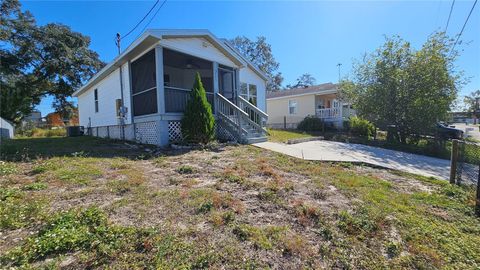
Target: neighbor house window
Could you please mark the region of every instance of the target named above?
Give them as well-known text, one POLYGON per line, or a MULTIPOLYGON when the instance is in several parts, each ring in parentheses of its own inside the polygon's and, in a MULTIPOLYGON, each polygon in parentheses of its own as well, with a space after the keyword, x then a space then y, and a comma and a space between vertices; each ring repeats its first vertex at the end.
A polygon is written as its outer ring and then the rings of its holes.
POLYGON ((133 116, 137 116, 157 113, 157 96, 156 79, 155 56, 155 50, 153 49, 130 64, 131 65, 132 87, 133 116))
POLYGON ((97 113, 99 110, 98 95, 98 89, 95 89, 94 92, 94 96, 95 112, 97 113))
POLYGON ((289 100, 288 102, 289 110, 289 114, 296 114, 297 112, 297 101, 295 100, 289 100))

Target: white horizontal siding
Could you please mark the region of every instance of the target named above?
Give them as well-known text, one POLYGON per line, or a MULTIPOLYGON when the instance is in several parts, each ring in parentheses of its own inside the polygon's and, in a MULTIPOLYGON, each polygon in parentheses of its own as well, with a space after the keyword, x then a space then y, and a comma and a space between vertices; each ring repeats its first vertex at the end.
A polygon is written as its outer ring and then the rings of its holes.
MULTIPOLYGON (((113 125, 118 125, 116 113, 116 99, 121 99, 121 94, 119 74, 119 70, 118 68, 104 79, 86 91, 78 97, 79 117, 80 125, 87 127, 91 121, 91 127, 113 125), (98 89, 99 112, 95 112, 94 89, 98 89)), ((126 124, 131 123, 130 110, 130 89, 128 64, 124 64, 122 67, 124 86, 124 104, 128 109, 126 124)))

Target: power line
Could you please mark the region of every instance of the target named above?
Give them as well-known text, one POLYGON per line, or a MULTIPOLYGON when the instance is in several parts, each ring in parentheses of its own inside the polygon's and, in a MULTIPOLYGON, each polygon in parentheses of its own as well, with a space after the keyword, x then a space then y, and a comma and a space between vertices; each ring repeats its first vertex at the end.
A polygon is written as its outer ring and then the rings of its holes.
POLYGON ((451 53, 452 53, 463 32, 473 11, 478 0, 475 0, 475 1, 470 11, 462 28, 459 34, 458 35, 456 40, 453 46, 452 45, 451 53))
POLYGON ((446 33, 449 23, 452 13, 455 2, 455 0, 453 0, 452 3, 452 5, 451 5, 449 14, 447 22, 445 29, 445 31, 446 33))
POLYGON ((142 30, 139 35, 142 34, 149 25, 153 20, 156 16, 160 10, 164 5, 167 1, 168 0, 164 0, 162 3, 150 19, 147 23, 142 30))
POLYGON ((130 30, 127 34, 123 35, 120 39, 122 39, 126 37, 134 31, 146 18, 152 11, 159 2, 159 0, 157 0, 155 3, 147 13, 135 26, 135 27, 130 30))

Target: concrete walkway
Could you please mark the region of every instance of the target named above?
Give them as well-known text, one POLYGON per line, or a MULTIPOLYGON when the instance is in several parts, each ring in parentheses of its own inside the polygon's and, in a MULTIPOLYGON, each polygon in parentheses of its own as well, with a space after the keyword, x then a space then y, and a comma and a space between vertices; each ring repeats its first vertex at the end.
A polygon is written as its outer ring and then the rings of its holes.
POLYGON ((362 162, 382 167, 440 179, 448 180, 450 175, 450 161, 442 159, 407 153, 398 151, 363 145, 328 141, 312 141, 289 145, 285 144, 272 142, 266 142, 254 144, 255 146, 266 149, 285 154, 290 156, 308 160, 334 161, 355 162, 362 162))

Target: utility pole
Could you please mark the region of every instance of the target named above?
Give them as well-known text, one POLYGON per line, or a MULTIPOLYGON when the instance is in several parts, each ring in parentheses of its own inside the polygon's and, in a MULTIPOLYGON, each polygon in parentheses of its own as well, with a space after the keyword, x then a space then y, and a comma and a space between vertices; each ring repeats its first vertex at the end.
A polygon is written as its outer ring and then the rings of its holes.
POLYGON ((118 51, 119 56, 121 52, 120 42, 121 40, 120 34, 118 32, 116 35, 116 39, 115 43, 117 47, 118 51))
POLYGON ((341 65, 343 64, 339 63, 337 64, 338 70, 338 82, 340 82, 341 74, 341 65))

